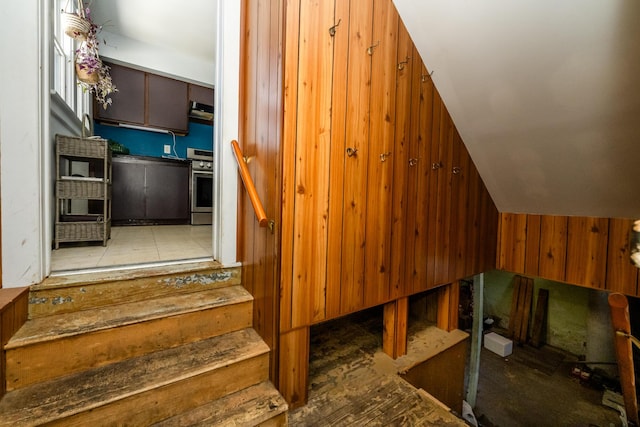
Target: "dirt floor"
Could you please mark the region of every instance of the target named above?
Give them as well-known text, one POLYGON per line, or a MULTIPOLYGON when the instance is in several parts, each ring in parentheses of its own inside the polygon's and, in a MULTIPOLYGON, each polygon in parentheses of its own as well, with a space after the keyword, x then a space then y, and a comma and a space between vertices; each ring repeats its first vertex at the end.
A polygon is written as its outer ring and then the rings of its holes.
POLYGON ((504 358, 483 348, 481 356, 481 363, 475 414, 481 426, 489 427, 494 426, 594 426, 605 427, 622 425, 619 415, 615 410, 601 404, 604 391, 596 389, 572 375, 571 371, 577 359, 573 356, 548 346, 538 349, 526 346, 514 346, 512 355, 504 358))

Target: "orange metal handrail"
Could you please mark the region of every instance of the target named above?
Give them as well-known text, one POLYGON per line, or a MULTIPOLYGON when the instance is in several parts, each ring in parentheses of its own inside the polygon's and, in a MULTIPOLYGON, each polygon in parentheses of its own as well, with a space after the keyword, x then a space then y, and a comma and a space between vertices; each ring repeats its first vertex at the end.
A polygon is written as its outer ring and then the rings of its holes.
POLYGON ((265 227, 268 226, 269 222, 251 176, 245 160, 237 140, 232 140, 231 143, 238 165, 240 174, 252 205, 258 222, 261 227, 265 227))

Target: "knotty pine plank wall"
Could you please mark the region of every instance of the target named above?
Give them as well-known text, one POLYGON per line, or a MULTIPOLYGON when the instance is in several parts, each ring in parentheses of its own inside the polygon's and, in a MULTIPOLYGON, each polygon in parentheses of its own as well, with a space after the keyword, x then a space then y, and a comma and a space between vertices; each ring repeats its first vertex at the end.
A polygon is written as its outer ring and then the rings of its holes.
MULTIPOLYGON (((242 262, 242 285, 254 296, 254 327, 271 349, 270 378, 277 378, 277 346, 278 340, 277 335, 279 292, 279 234, 277 230, 281 223, 281 171, 282 93, 282 68, 281 57, 283 32, 282 28, 283 2, 270 0, 255 0, 242 2, 240 102, 240 116, 239 143, 244 155, 251 160, 248 165, 267 216, 275 221, 276 227, 273 233, 267 228, 260 228, 242 183, 239 190, 238 243, 237 259, 242 262)), ((229 140, 220 142, 229 145, 229 140)))
POLYGON ((622 293, 632 296, 638 296, 639 269, 633 266, 629 259, 629 235, 633 219, 538 215, 507 213, 500 213, 497 265, 499 269, 521 274, 549 279, 592 288, 622 293))

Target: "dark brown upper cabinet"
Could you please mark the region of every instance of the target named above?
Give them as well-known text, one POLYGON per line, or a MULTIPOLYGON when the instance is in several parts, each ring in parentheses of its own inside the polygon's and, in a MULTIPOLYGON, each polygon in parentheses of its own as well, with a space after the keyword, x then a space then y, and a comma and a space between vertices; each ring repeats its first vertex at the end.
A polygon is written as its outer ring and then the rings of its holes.
POLYGON ((112 95, 113 104, 106 109, 94 103, 94 119, 101 122, 112 123, 120 123, 164 129, 180 134, 188 134, 189 83, 115 64, 109 64, 113 81, 118 91, 112 95))

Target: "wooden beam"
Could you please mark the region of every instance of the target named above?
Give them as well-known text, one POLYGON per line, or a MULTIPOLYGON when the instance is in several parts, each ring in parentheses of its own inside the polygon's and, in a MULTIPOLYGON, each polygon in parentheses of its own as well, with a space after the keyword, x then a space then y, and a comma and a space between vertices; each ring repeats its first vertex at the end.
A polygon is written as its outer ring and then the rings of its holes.
POLYGON ((612 325, 614 330, 614 339, 618 365, 620 381, 621 383, 627 419, 636 425, 640 425, 640 420, 638 416, 638 407, 636 393, 632 343, 631 338, 630 320, 628 303, 627 299, 623 294, 617 293, 613 293, 609 295, 608 300, 611 310, 612 325))
POLYGON ((438 304, 437 327, 446 331, 450 331, 458 328, 459 287, 459 282, 454 282, 454 283, 439 287, 438 290, 438 304))
POLYGON ((408 297, 404 297, 390 302, 384 305, 383 318, 383 350, 386 354, 395 359, 406 354, 407 350, 407 330, 408 310, 409 306, 408 297))
POLYGON ((302 406, 306 403, 308 398, 309 358, 309 351, 310 327, 304 327, 280 334, 279 363, 279 368, 278 389, 285 399, 289 404, 291 409, 302 406))

